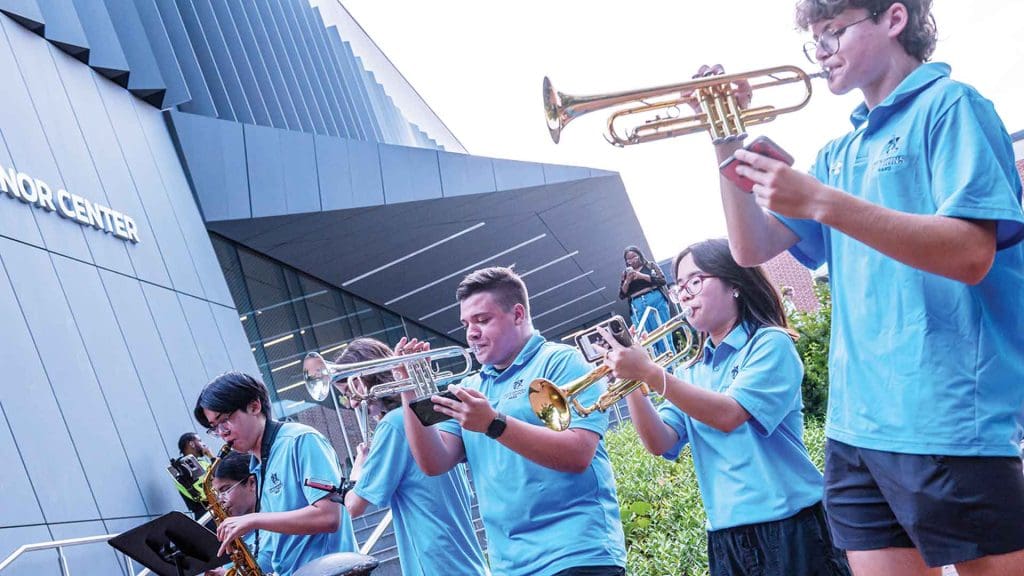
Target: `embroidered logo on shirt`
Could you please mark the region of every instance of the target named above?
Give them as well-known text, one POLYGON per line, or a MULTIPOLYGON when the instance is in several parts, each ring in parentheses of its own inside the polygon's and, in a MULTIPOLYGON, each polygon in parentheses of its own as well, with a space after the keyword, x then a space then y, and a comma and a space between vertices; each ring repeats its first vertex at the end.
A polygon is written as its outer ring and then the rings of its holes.
POLYGON ((734 380, 736 379, 740 370, 740 369, 739 365, 736 365, 732 368, 731 373, 731 379, 734 380))
POLYGON ((271 485, 268 490, 271 494, 276 495, 280 493, 283 487, 283 485, 277 473, 275 472, 270 475, 270 481, 271 485))
POLYGON ((842 171, 843 167, 843 163, 842 160, 835 160, 831 165, 829 169, 830 175, 835 176, 839 175, 842 171))
POLYGON ((523 379, 521 378, 514 381, 511 385, 510 390, 503 395, 503 400, 512 400, 521 397, 526 391, 523 379))
POLYGON ((906 164, 907 159, 906 155, 899 153, 901 148, 900 143, 901 137, 892 135, 883 148, 880 157, 874 164, 875 171, 879 173, 889 172, 902 167, 906 164))

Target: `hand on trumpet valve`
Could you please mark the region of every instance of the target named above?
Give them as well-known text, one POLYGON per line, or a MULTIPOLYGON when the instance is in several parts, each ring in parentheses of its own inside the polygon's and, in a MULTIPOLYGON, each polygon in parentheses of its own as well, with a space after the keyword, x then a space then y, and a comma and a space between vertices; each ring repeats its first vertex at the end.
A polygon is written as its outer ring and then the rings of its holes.
MULTIPOLYGON (((415 338, 409 339, 403 336, 396 345, 394 349, 394 355, 399 356, 413 354, 430 350, 430 344, 426 341, 420 341, 415 338)), ((405 366, 402 365, 392 369, 392 375, 395 380, 403 380, 409 377, 405 366)))
POLYGON ((614 377, 618 379, 635 380, 646 380, 653 373, 660 369, 644 348, 634 341, 632 346, 626 347, 619 343, 606 328, 600 325, 597 329, 604 339, 605 343, 604 365, 610 369, 614 377))
MULTIPOLYGON (((718 89, 719 91, 726 90, 730 91, 735 95, 738 106, 742 109, 748 108, 752 100, 753 91, 749 80, 743 79, 726 84, 718 89)), ((693 75, 694 79, 726 74, 724 68, 721 64, 717 64, 710 66, 705 64, 698 69, 697 73, 693 75)), ((702 113, 701 103, 698 98, 693 98, 693 91, 692 90, 680 95, 684 98, 689 98, 689 102, 691 107, 695 113, 702 113)))

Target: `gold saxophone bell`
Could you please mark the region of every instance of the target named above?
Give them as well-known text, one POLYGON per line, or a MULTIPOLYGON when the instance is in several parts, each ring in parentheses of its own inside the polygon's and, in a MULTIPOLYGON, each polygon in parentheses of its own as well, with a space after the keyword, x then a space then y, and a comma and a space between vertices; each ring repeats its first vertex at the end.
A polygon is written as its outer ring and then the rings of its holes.
POLYGON ((553 141, 558 144, 561 132, 572 119, 594 111, 610 108, 620 108, 609 116, 606 140, 619 147, 705 131, 709 132, 715 144, 746 137, 746 127, 769 122, 781 115, 799 110, 806 106, 812 94, 811 78, 827 77, 827 72, 810 74, 795 66, 786 65, 739 73, 701 77, 685 82, 645 89, 587 96, 575 96, 556 91, 546 76, 543 82, 543 99, 548 128, 553 141), (751 108, 740 108, 733 84, 742 81, 749 82, 752 93, 792 84, 803 83, 803 95, 795 102, 779 106, 767 105, 751 108), (682 114, 682 110, 690 110, 692 106, 699 106, 701 113, 682 114), (618 125, 631 121, 631 126, 623 127, 618 125))
MULTIPOLYGON (((572 417, 570 406, 575 409, 580 416, 584 417, 596 411, 605 411, 639 387, 644 386, 644 382, 637 380, 616 380, 600 395, 595 403, 588 407, 580 404, 577 397, 582 392, 608 375, 611 370, 602 364, 596 369, 563 387, 558 386, 549 380, 542 378, 536 379, 529 385, 529 400, 536 415, 552 430, 561 431, 568 429, 572 417)), ((687 328, 685 345, 676 353, 666 352, 655 358, 654 362, 666 369, 676 364, 692 362, 697 356, 703 345, 699 338, 695 346, 692 330, 687 328)), ((646 335, 640 342, 641 348, 649 348, 681 327, 687 326, 687 319, 693 311, 687 306, 681 313, 669 319, 663 324, 646 335)))

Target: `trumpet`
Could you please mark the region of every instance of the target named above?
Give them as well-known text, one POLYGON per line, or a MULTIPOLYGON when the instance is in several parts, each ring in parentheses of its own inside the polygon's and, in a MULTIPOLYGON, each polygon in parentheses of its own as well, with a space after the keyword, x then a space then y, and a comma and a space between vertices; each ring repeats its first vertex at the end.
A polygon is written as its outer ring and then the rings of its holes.
POLYGON ((318 352, 308 352, 303 362, 305 386, 312 399, 319 402, 327 398, 332 384, 351 378, 386 372, 402 367, 406 368, 409 377, 378 385, 365 394, 352 393, 348 396, 353 400, 373 400, 415 390, 417 398, 435 393, 442 385, 461 379, 470 373, 472 366, 472 358, 468 349, 451 346, 405 355, 388 357, 346 364, 337 364, 326 361, 318 352), (459 373, 434 371, 429 362, 431 360, 459 357, 463 357, 465 368, 459 373))
MULTIPOLYGON (((563 387, 558 386, 549 380, 542 378, 535 379, 529 386, 529 400, 536 415, 552 430, 561 431, 568 429, 571 419, 570 404, 582 418, 596 411, 605 411, 639 387, 647 388, 641 380, 616 380, 601 394, 592 406, 583 406, 576 397, 585 390, 608 375, 611 369, 603 365, 563 387)), ((686 306, 681 313, 669 319, 663 324, 643 337, 639 343, 644 349, 649 348, 666 336, 680 328, 686 326, 686 340, 679 352, 668 351, 654 358, 654 362, 666 369, 680 362, 693 362, 697 357, 702 346, 702 340, 698 338, 698 345, 694 346, 693 330, 688 327, 687 320, 692 313, 692 308, 686 306)))
POLYGON ((571 120, 587 113, 608 108, 620 108, 609 116, 606 140, 619 147, 705 131, 709 132, 714 144, 745 138, 746 127, 769 122, 781 115, 799 110, 806 106, 812 94, 811 79, 828 77, 826 71, 810 74, 795 66, 786 65, 733 74, 707 76, 680 83, 644 89, 586 96, 575 96, 556 91, 546 76, 543 82, 543 99, 548 128, 553 141, 558 144, 561 132, 571 120), (748 81, 752 92, 793 84, 803 83, 803 96, 788 104, 741 108, 733 84, 748 81), (681 110, 699 106, 702 112, 683 115, 681 110), (618 125, 631 121, 633 125, 623 128, 618 125))

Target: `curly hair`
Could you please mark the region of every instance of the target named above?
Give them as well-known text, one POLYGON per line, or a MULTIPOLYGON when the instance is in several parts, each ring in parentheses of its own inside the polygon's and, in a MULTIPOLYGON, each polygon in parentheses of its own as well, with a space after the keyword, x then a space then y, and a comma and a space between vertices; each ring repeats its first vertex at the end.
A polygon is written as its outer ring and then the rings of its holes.
MULTIPOLYGON (((932 0, 903 0, 898 3, 906 7, 908 15, 907 25, 897 38, 908 54, 923 62, 928 60, 934 52, 937 39, 937 27, 934 17, 931 13, 932 0)), ((895 4, 897 0, 798 0, 796 7, 796 24, 799 29, 806 31, 815 23, 828 19, 834 18, 847 9, 864 9, 873 14, 880 14, 895 4)), ((872 21, 877 22, 879 17, 875 16, 872 21)))

